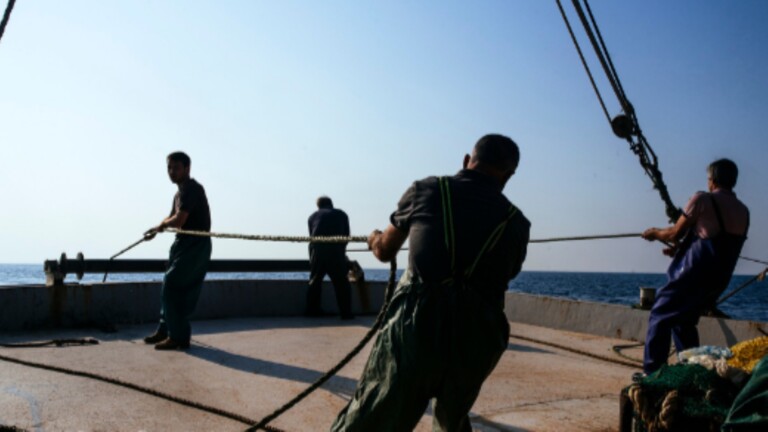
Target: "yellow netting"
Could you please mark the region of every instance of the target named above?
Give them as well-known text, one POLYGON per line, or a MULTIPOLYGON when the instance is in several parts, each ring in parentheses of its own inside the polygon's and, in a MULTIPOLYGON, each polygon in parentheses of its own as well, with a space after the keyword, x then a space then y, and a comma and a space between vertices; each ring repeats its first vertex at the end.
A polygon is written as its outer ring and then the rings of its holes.
POLYGON ((750 374, 756 365, 764 356, 768 355, 768 336, 764 336, 738 343, 730 348, 734 356, 728 360, 728 365, 742 369, 750 374))

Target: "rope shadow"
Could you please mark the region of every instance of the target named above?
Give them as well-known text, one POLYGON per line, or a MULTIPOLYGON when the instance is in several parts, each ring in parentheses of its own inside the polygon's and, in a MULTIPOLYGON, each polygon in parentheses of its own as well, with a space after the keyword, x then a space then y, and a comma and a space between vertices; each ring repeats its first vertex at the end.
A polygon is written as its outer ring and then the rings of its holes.
MULTIPOLYGON (((324 375, 324 371, 320 371, 241 355, 228 352, 217 348, 199 345, 195 344, 186 354, 218 365, 243 372, 310 384, 315 382, 324 375)), ((332 377, 322 387, 327 390, 337 393, 346 394, 345 390, 350 389, 350 394, 356 388, 357 380, 336 375, 332 377)))
POLYGON ((244 317, 236 318, 207 319, 199 321, 192 321, 193 335, 207 335, 223 333, 234 333, 244 331, 279 329, 295 329, 329 327, 341 327, 358 326, 369 327, 376 316, 357 316, 354 320, 344 321, 339 319, 337 314, 314 318, 309 318, 301 316, 244 317))
POLYGON ((481 432, 533 432, 533 430, 504 424, 495 422, 478 415, 474 415, 470 414, 470 420, 473 426, 473 430, 477 430, 481 432))
POLYGON ((553 354, 554 351, 531 347, 512 343, 508 343, 507 351, 514 351, 521 352, 534 353, 553 354))

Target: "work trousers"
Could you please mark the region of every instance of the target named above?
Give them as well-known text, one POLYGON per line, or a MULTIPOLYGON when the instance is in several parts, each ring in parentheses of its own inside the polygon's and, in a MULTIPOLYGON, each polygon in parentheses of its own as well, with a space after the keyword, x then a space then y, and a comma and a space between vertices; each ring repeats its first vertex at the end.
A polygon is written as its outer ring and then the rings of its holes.
MULTIPOLYGON (((646 337, 643 368, 645 373, 651 374, 667 363, 671 339, 674 341, 677 352, 699 346, 699 336, 696 327, 702 310, 709 304, 711 297, 709 290, 713 280, 725 279, 719 270, 713 243, 708 239, 695 238, 675 256, 667 272, 668 278, 667 284, 658 290, 654 304, 650 312, 648 328, 646 337)), ((726 274, 725 280, 729 279, 731 274, 726 274)))
POLYGON ((306 298, 306 314, 311 315, 318 315, 322 313, 321 302, 321 290, 324 277, 328 275, 333 285, 339 311, 342 317, 351 317, 351 285, 348 278, 348 261, 343 250, 337 250, 326 247, 330 245, 319 245, 310 247, 310 278, 306 298))
POLYGON ((475 292, 458 290, 451 286, 426 286, 416 283, 401 285, 393 297, 382 328, 379 332, 352 400, 339 414, 332 427, 332 431, 356 432, 361 431, 394 432, 409 431, 415 427, 431 400, 433 401, 433 427, 435 431, 458 432, 472 431, 468 414, 478 395, 483 382, 493 370, 508 345, 509 325, 500 305, 492 305, 475 292))
POLYGON ((166 335, 176 343, 189 343, 191 336, 191 328, 189 320, 196 307, 210 260, 212 248, 211 239, 207 237, 177 237, 170 249, 169 258, 169 266, 164 276, 161 292, 161 317, 157 332, 166 335))

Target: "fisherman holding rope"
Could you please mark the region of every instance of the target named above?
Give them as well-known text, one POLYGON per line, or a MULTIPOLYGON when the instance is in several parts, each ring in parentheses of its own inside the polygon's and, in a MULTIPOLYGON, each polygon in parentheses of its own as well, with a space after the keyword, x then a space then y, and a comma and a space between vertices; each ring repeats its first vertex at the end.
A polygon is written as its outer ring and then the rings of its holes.
MULTIPOLYGON (((212 249, 210 236, 194 236, 177 233, 170 250, 168 267, 164 276, 161 294, 160 322, 155 333, 145 338, 144 343, 155 344, 155 349, 160 350, 186 349, 190 346, 191 330, 189 319, 197 304, 209 263, 212 249)), ((174 152, 166 157, 169 179, 179 187, 174 197, 171 212, 159 225, 148 230, 145 234, 145 239, 150 240, 167 228, 209 232, 211 225, 209 205, 203 186, 190 176, 191 161, 188 155, 182 152, 174 152)))
POLYGON ((471 431, 468 414, 484 382, 508 347, 509 325, 503 312, 505 292, 509 281, 519 273, 526 255, 531 223, 501 192, 516 169, 519 161, 519 147, 510 139, 501 135, 486 135, 477 142, 471 155, 466 155, 463 162, 464 169, 454 176, 441 178, 431 177, 415 182, 404 194, 390 219, 391 223, 384 232, 376 230, 370 235, 368 243, 375 256, 383 262, 391 261, 409 236, 409 265, 394 295, 353 398, 336 419, 332 431, 404 431, 413 429, 423 414, 430 400, 434 400, 434 431, 471 431))
MULTIPOLYGON (((334 287, 338 307, 342 320, 349 320, 354 318, 351 309, 351 287, 348 277, 349 262, 346 256, 346 243, 309 243, 310 267, 310 278, 307 290, 305 316, 316 317, 324 315, 321 305, 321 291, 323 280, 326 274, 329 276, 334 287)), ((334 208, 331 198, 322 195, 316 202, 318 209, 308 219, 309 236, 350 236, 349 220, 347 214, 340 209, 334 208)))
POLYGON ((689 201, 684 211, 675 224, 666 228, 649 228, 642 235, 647 241, 659 240, 673 244, 663 252, 674 257, 667 271, 668 283, 657 291, 655 302, 650 313, 646 339, 643 370, 645 374, 652 374, 667 362, 671 337, 678 352, 700 345, 696 326, 702 313, 715 307, 715 303, 722 292, 727 288, 746 237, 749 225, 749 210, 736 196, 733 190, 739 173, 736 164, 729 159, 719 159, 707 167, 709 193, 697 192, 689 201))

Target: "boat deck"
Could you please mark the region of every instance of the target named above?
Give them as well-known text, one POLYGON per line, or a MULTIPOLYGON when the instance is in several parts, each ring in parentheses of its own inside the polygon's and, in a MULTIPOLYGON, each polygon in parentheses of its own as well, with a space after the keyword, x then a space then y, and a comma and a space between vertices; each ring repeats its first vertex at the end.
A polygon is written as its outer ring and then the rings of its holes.
MULTIPOLYGON (((280 317, 193 321, 193 345, 188 351, 156 351, 141 340, 155 328, 149 325, 122 325, 112 334, 93 329, 71 329, 25 332, 3 332, 0 343, 12 343, 90 337, 100 340, 99 345, 34 348, 0 348, 0 355, 106 376, 258 420, 274 411, 319 378, 357 344, 373 323, 373 317, 359 317, 351 321, 326 318, 280 317)), ((563 331, 512 322, 512 333, 546 343, 511 337, 507 351, 485 385, 470 414, 475 431, 617 431, 619 422, 619 393, 638 369, 574 352, 578 351, 627 362, 611 351, 612 346, 629 343, 624 340, 563 331)), ((237 431, 246 429, 246 424, 131 389, 91 379, 0 360, 0 424, 32 431, 237 431)), ((324 385, 269 425, 287 431, 326 431, 352 394, 370 349, 370 345, 324 385)), ((427 409, 416 430, 431 431, 431 414, 427 409)), ((627 355, 639 359, 642 354, 641 347, 624 350, 627 355)))

